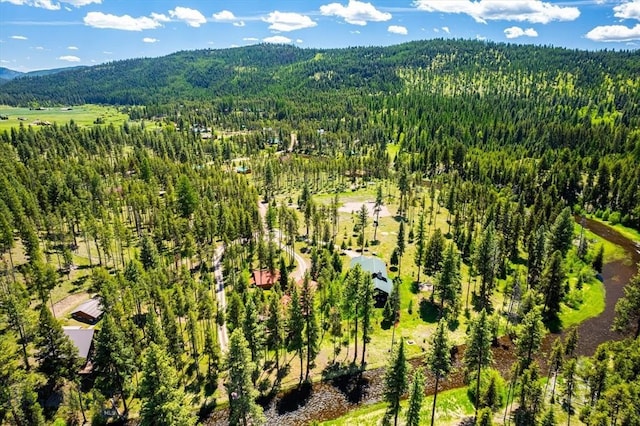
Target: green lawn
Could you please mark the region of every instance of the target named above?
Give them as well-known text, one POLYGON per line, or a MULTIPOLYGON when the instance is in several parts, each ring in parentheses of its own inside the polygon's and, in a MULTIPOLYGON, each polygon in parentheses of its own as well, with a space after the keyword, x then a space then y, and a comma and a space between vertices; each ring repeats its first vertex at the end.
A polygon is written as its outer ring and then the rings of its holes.
POLYGON ((52 107, 41 110, 33 110, 28 108, 0 105, 0 115, 5 115, 10 118, 7 120, 0 120, 0 132, 7 131, 14 127, 19 127, 20 124, 27 126, 31 124, 37 129, 41 126, 32 124, 37 120, 44 121, 61 125, 67 123, 72 120, 80 126, 93 126, 96 119, 101 118, 105 124, 109 124, 120 125, 128 119, 127 115, 121 112, 116 108, 111 106, 90 105, 74 106, 69 110, 65 107, 52 107), (24 118, 24 120, 19 120, 19 118, 24 118))
MULTIPOLYGON (((436 415, 435 424, 440 425, 458 424, 463 417, 473 415, 474 411, 474 407, 469 400, 466 387, 443 392, 438 395, 436 406, 436 415)), ((365 405, 337 419, 320 423, 320 425, 329 426, 345 426, 350 425, 369 426, 379 425, 386 411, 386 407, 385 403, 377 403, 375 404, 365 405)), ((421 424, 429 424, 431 416, 431 412, 433 401, 433 396, 429 396, 424 399, 421 411, 421 424)), ((407 400, 402 401, 402 407, 399 418, 401 424, 404 424, 406 412, 407 400)))

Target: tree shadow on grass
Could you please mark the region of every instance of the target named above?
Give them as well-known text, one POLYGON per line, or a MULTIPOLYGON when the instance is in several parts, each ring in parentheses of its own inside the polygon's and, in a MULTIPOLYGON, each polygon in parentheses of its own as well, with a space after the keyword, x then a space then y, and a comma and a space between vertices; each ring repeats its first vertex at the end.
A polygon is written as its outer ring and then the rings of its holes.
POLYGON ((440 315, 439 308, 435 304, 424 298, 422 298, 420 302, 419 310, 421 319, 428 323, 434 323, 438 321, 440 315))

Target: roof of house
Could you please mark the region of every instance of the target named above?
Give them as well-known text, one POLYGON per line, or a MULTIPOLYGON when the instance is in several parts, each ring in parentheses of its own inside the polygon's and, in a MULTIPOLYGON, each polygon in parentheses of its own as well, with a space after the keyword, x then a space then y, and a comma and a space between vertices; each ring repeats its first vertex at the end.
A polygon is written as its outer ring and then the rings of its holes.
POLYGON ((85 359, 88 357, 92 342, 94 333, 94 329, 76 328, 63 328, 63 332, 68 336, 71 341, 78 350, 78 356, 85 359))
POLYGON ((371 273, 374 285, 375 288, 388 294, 391 293, 393 285, 391 279, 388 278, 386 265, 383 260, 377 257, 373 257, 357 256, 359 257, 352 258, 350 266, 351 268, 359 264, 364 271, 371 273))
POLYGON ((96 319, 102 317, 103 311, 100 300, 97 298, 93 298, 83 303, 73 310, 71 314, 73 315, 81 312, 96 319))
POLYGON ((252 283, 257 286, 263 288, 269 288, 275 284, 279 280, 280 276, 279 270, 273 274, 268 270, 254 270, 252 273, 252 283))

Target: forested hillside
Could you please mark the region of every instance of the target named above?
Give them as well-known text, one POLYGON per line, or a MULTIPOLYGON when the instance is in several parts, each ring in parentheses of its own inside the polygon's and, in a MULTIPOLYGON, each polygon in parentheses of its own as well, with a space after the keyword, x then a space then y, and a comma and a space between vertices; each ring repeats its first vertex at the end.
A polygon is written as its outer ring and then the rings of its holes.
POLYGON ((335 418, 365 402, 384 402, 380 417, 422 424, 433 418, 460 422, 465 415, 526 425, 578 419, 585 424, 638 424, 638 350, 640 287, 635 246, 640 230, 640 57, 630 52, 585 52, 543 47, 437 40, 395 46, 325 50, 263 45, 235 49, 180 52, 163 58, 127 60, 40 77, 21 77, 0 86, 0 103, 46 107, 92 103, 116 105, 130 117, 122 123, 81 127, 73 121, 35 126, 21 122, 0 136, 0 424, 75 424, 84 416, 99 424, 117 420, 167 425, 212 424, 303 424, 335 418), (468 385, 470 412, 445 413, 447 404, 422 407, 421 395, 468 385), (95 330, 89 366, 65 334, 75 329, 95 330), (79 321, 72 310, 95 296, 105 314, 90 326, 79 321), (615 225, 627 235, 625 248, 586 228, 586 217, 608 230, 615 225), (361 255, 378 257, 384 269, 373 274, 352 262, 361 255), (626 338, 634 342, 605 343, 626 338))

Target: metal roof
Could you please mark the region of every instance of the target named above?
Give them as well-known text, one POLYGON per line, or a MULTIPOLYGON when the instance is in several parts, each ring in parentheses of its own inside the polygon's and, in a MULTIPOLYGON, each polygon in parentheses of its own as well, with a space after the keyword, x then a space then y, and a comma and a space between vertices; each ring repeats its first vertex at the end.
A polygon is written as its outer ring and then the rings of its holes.
POLYGON ((103 313, 103 311, 100 300, 97 298, 93 298, 83 303, 74 310, 72 311, 71 315, 81 312, 96 319, 100 318, 103 313))
POLYGON ((372 278, 375 288, 388 294, 391 293, 393 285, 391 279, 388 278, 386 265, 383 260, 377 257, 373 257, 357 256, 359 257, 352 258, 350 266, 352 269, 355 265, 359 264, 364 271, 371 273, 372 278))
POLYGON ((64 334, 68 336, 71 341, 78 350, 78 356, 85 359, 88 357, 92 342, 94 333, 94 329, 74 328, 63 328, 64 334))

